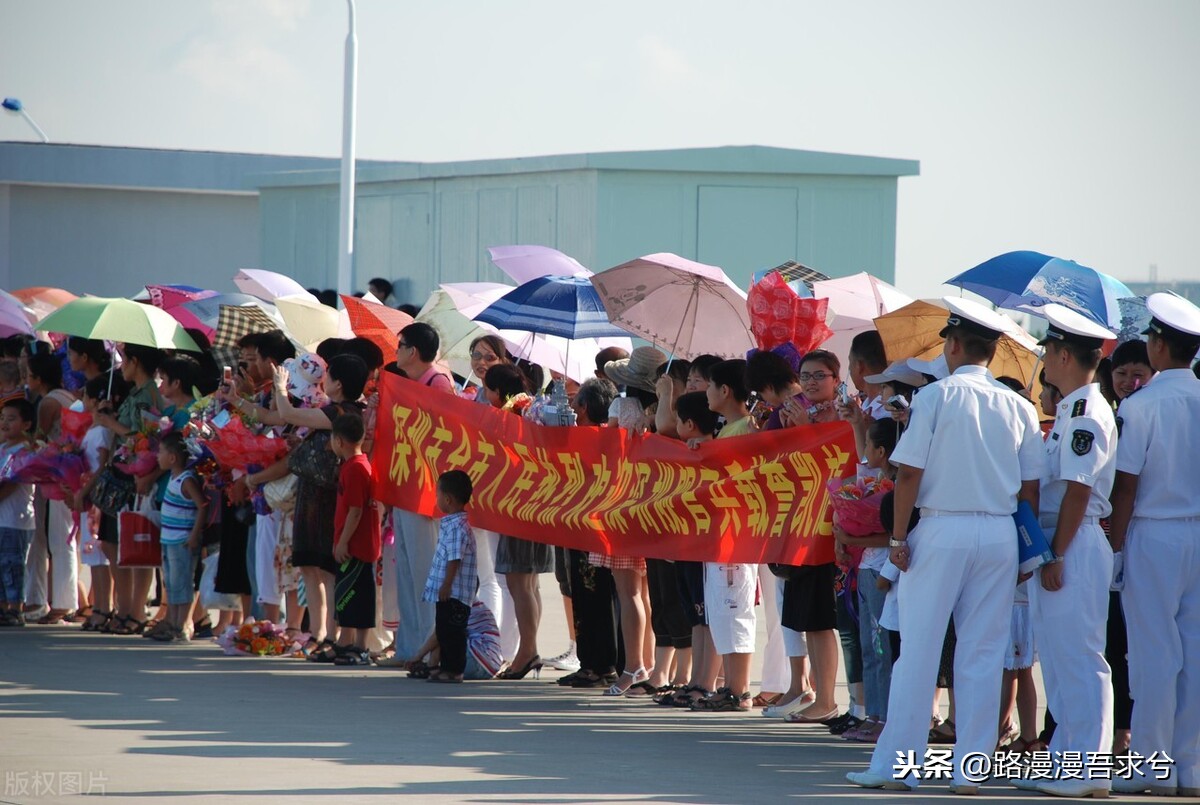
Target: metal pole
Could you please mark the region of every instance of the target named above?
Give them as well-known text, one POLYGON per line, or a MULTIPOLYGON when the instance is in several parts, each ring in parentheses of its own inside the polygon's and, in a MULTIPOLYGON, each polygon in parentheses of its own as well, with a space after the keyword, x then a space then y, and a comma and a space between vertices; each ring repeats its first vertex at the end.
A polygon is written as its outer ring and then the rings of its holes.
POLYGON ((339 241, 337 284, 339 294, 353 294, 352 280, 354 232, 355 142, 357 75, 357 46, 355 8, 354 0, 347 0, 349 15, 349 27, 345 45, 343 138, 341 163, 339 241))

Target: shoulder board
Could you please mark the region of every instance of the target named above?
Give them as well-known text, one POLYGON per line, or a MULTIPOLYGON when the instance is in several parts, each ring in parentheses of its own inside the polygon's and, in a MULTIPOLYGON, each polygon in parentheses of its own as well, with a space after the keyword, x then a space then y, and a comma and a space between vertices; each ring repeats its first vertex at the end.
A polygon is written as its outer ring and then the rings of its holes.
POLYGON ((1116 429, 1119 437, 1123 428, 1124 420, 1120 415, 1115 417, 1116 429))
POLYGON ((1071 412, 1071 417, 1079 417, 1085 415, 1086 411, 1087 403, 1086 399, 1080 399, 1075 402, 1071 412))

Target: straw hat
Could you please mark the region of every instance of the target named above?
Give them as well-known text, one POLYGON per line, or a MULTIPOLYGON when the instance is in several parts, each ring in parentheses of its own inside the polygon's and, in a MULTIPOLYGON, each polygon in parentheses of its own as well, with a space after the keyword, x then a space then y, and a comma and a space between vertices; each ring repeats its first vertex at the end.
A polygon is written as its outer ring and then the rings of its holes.
POLYGON ((668 358, 662 351, 650 346, 643 346, 633 350, 629 358, 607 362, 604 367, 604 373, 614 384, 634 387, 651 393, 655 392, 656 374, 657 368, 667 362, 668 358))

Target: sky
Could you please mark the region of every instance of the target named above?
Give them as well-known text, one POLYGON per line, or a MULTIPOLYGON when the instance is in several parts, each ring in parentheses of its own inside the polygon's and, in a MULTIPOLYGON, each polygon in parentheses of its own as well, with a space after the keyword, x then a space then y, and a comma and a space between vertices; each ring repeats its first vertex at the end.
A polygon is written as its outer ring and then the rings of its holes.
MULTIPOLYGON (((1200 226, 1195 225, 1200 177, 1200 3, 1189 0, 1010 2, 931 0, 876 2, 610 0, 602 4, 463 0, 434 3, 359 0, 358 156, 363 159, 441 161, 548 154, 752 144, 920 160, 922 175, 899 180, 897 284, 915 297, 942 293, 941 281, 998 253, 1027 248, 1079 261, 1125 280, 1144 281, 1155 264, 1159 279, 1200 279, 1200 226)), ((340 155, 346 4, 329 0, 150 0, 97 3, 83 0, 0 0, 0 95, 18 97, 54 142, 328 156, 340 155)), ((17 115, 0 114, 0 140, 29 140, 33 133, 17 115)))

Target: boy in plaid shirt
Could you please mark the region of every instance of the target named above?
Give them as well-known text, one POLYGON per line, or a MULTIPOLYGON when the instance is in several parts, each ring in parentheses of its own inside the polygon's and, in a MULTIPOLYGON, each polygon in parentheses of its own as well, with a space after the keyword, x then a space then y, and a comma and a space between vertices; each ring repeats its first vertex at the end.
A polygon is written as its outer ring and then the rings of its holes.
POLYGON ((437 547, 422 600, 435 603, 435 632, 440 649, 440 669, 429 677, 429 682, 462 683, 467 657, 467 625, 478 584, 478 576, 474 538, 465 509, 470 500, 473 489, 469 476, 460 469, 441 474, 436 489, 438 507, 445 515, 440 519, 437 547))

